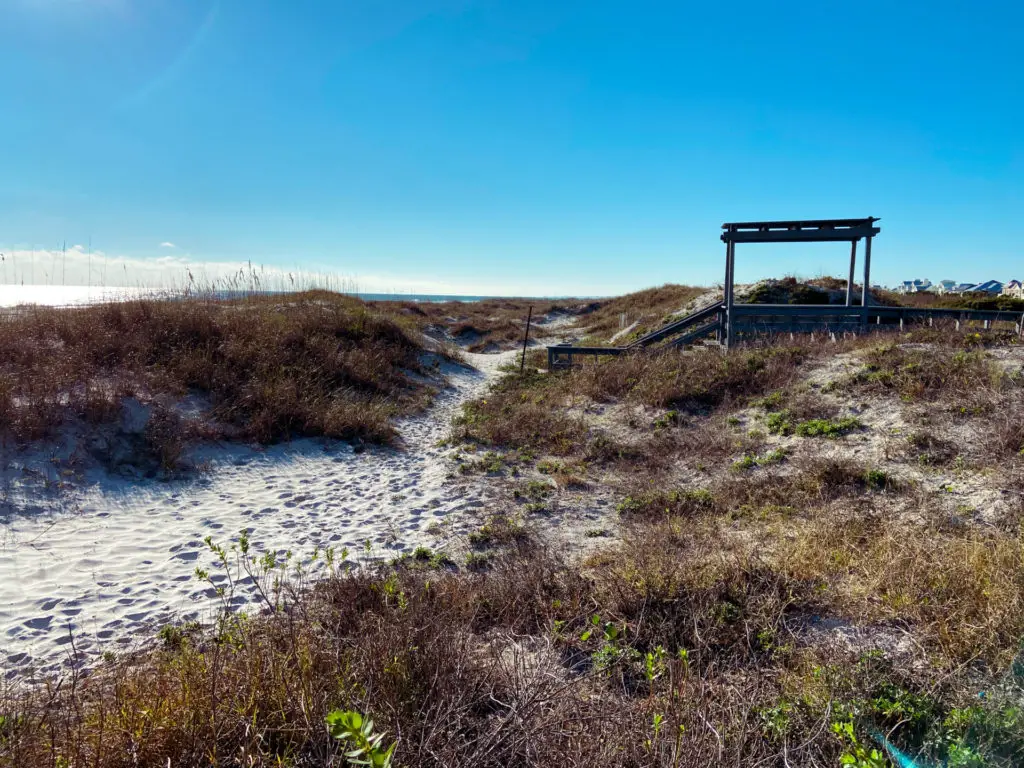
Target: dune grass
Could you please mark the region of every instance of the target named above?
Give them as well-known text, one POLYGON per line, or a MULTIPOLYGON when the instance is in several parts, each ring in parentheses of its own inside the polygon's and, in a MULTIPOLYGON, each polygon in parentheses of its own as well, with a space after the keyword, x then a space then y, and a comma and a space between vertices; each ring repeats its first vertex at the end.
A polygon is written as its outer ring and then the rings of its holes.
POLYGON ((673 351, 662 354, 622 356, 560 374, 549 374, 530 369, 524 377, 513 371, 497 383, 487 397, 468 403, 456 424, 457 438, 516 448, 531 447, 566 456, 589 445, 593 455, 610 452, 601 446, 589 444, 587 426, 573 407, 593 402, 606 403, 621 401, 670 410, 674 419, 687 414, 705 414, 787 385, 796 377, 801 363, 815 352, 809 347, 770 345, 724 356, 717 350, 699 349, 683 354, 673 351))
MULTIPOLYGON (((1024 565, 1019 534, 959 531, 868 516, 835 524, 836 507, 802 495, 784 523, 747 515, 744 535, 738 535, 733 502, 725 492, 677 495, 663 512, 631 521, 621 538, 581 564, 566 560, 525 530, 490 544, 490 552, 459 571, 450 559, 431 552, 389 567, 350 570, 339 556, 335 576, 310 588, 291 574, 270 612, 257 616, 225 614, 213 633, 164 632, 162 647, 137 658, 111 659, 87 677, 72 674, 60 685, 33 689, 8 683, 0 693, 0 764, 15 766, 244 765, 343 765, 342 746, 330 739, 323 719, 334 709, 370 715, 395 746, 395 766, 700 766, 711 764, 837 765, 841 757, 877 748, 888 766, 877 732, 912 758, 937 762, 974 752, 992 765, 1014 765, 1024 754, 1024 725, 998 679, 1011 666, 1023 628, 1024 565), (883 636, 908 629, 929 654, 925 667, 900 665, 880 653, 806 641, 809 622, 826 620, 866 628, 883 636)), ((836 502, 866 491, 857 484, 836 488, 836 502)))
POLYGON ((414 327, 395 316, 371 309, 359 300, 323 291, 225 300, 208 297, 130 301, 80 308, 31 307, 7 314, 0 323, 0 416, 7 439, 23 442, 45 437, 73 419, 97 425, 119 420, 122 400, 132 396, 159 406, 167 433, 174 433, 176 400, 194 394, 208 402, 208 417, 239 439, 273 442, 303 436, 320 436, 387 442, 394 435, 389 419, 422 405, 430 392, 406 373, 423 370, 423 346, 414 327))
POLYGON ((587 303, 577 299, 542 299, 496 298, 473 302, 370 302, 375 309, 404 317, 428 334, 443 334, 471 353, 513 349, 522 346, 528 313, 532 307, 531 339, 545 339, 547 335, 543 321, 545 317, 573 316, 586 309, 587 303))
MULTIPOLYGON (((1019 765, 1024 759, 1019 650, 1024 628, 1024 547, 1017 508, 999 524, 976 525, 956 516, 914 482, 905 482, 867 458, 816 454, 843 444, 793 435, 772 438, 799 441, 809 449, 796 456, 739 427, 740 415, 786 413, 801 423, 840 417, 821 391, 808 391, 806 374, 838 351, 850 353, 857 371, 828 389, 841 393, 998 424, 1002 411, 1018 402, 1019 381, 959 336, 923 348, 918 339, 777 343, 734 350, 628 357, 549 374, 511 371, 484 396, 466 406, 453 437, 490 446, 485 468, 535 461, 540 480, 517 479, 513 494, 536 504, 581 487, 580 477, 603 464, 629 478, 615 487, 620 534, 580 561, 548 545, 528 518, 495 509, 468 542, 466 559, 422 550, 387 566, 350 568, 339 554, 332 578, 310 585, 292 571, 263 615, 224 614, 211 632, 166 631, 161 648, 134 658, 113 658, 92 673, 37 688, 8 682, 0 691, 0 764, 16 766, 269 766, 344 765, 344 746, 330 737, 324 719, 335 709, 371 715, 400 766, 639 766, 772 765, 1019 765), (639 445, 596 430, 589 410, 597 406, 632 408, 639 445), (674 477, 668 470, 685 456, 708 466, 674 477), (975 410, 956 412, 971 390, 985 393, 975 410), (755 457, 736 468, 736 455, 755 457)), ((952 460, 944 422, 935 418, 931 433, 915 431, 903 441, 941 466, 952 460)), ((1024 463, 1009 427, 999 469, 1011 482, 1024 463)))
POLYGON ((707 289, 698 287, 670 284, 643 290, 613 298, 594 302, 579 323, 587 335, 598 341, 607 341, 626 326, 636 325, 631 332, 618 340, 623 343, 627 343, 635 338, 659 327, 681 315, 690 301, 704 293, 707 289))

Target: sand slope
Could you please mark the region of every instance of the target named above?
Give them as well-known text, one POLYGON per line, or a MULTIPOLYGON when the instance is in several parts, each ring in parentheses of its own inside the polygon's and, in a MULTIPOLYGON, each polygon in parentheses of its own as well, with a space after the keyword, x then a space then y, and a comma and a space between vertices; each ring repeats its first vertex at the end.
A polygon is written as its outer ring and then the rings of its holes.
MULTIPOLYGON (((211 471, 189 481, 106 481, 87 490, 70 509, 55 500, 50 510, 17 512, 0 522, 0 663, 8 677, 52 673, 69 664, 72 642, 81 656, 75 663, 88 664, 105 650, 118 651, 152 639, 157 628, 168 621, 210 620, 216 603, 213 589, 194 578, 197 565, 210 570, 218 580, 223 576, 203 538, 209 535, 224 545, 236 540, 241 529, 249 529, 255 550, 291 551, 306 560, 316 546, 348 547, 352 558, 363 556, 366 539, 370 539, 374 557, 389 557, 421 544, 437 546, 469 525, 467 512, 484 505, 483 492, 447 481, 451 466, 438 443, 448 434, 451 418, 463 401, 480 393, 499 366, 516 353, 465 356, 478 370, 451 366, 446 372, 450 382, 429 411, 398 424, 405 450, 375 449, 356 454, 349 445, 305 440, 259 452, 243 448, 221 448, 211 453, 211 471)), ((235 599, 241 604, 254 598, 244 586, 235 599)))

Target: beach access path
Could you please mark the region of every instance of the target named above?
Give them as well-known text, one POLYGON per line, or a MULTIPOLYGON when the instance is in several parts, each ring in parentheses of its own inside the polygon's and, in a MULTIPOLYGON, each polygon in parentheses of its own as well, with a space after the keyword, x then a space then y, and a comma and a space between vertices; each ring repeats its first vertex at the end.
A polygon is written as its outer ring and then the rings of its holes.
MULTIPOLYGON (((54 675, 74 665, 92 665, 107 651, 120 653, 150 644, 161 626, 169 622, 212 621, 219 601, 214 587, 196 578, 196 567, 206 569, 219 585, 226 578, 205 538, 225 546, 237 541, 241 530, 248 531, 254 553, 274 552, 281 559, 289 552, 315 576, 324 559, 309 563, 315 548, 347 549, 349 560, 390 559, 421 545, 439 548, 471 529, 473 512, 485 506, 496 489, 452 482, 449 449, 441 445, 462 402, 480 395, 515 351, 494 354, 464 354, 471 367, 448 365, 441 370, 449 381, 428 410, 397 423, 402 445, 400 449, 371 447, 359 452, 347 443, 306 439, 261 450, 228 444, 209 451, 207 470, 191 478, 172 481, 109 479, 85 489, 72 502, 19 512, 16 508, 0 519, 0 664, 6 676, 30 678, 54 675)), ((233 602, 242 608, 256 599, 254 586, 245 580, 233 590, 233 602)))

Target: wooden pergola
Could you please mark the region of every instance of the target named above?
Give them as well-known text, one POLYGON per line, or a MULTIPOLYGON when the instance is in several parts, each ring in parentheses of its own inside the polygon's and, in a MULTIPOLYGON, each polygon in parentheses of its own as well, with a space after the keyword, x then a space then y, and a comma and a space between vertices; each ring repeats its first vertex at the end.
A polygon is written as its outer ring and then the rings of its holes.
POLYGON ((737 243, 770 243, 851 242, 851 249, 845 306, 853 308, 853 288, 858 240, 865 239, 865 252, 861 306, 860 312, 863 324, 867 325, 870 280, 871 240, 881 230, 873 224, 880 219, 874 217, 867 218, 793 221, 740 222, 723 224, 721 240, 726 243, 726 260, 723 305, 722 341, 729 347, 735 340, 734 280, 735 252, 737 243))

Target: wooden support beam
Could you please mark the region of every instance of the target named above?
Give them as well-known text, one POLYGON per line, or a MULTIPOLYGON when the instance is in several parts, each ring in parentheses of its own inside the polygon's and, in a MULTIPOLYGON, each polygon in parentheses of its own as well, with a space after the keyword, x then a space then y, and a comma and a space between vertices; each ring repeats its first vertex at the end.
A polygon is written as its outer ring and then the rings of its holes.
POLYGON ((728 278, 725 308, 726 323, 725 344, 727 349, 732 347, 735 341, 734 314, 735 249, 735 242, 727 242, 727 272, 728 278))
POLYGON ((780 242, 833 242, 852 241, 870 237, 879 232, 879 228, 869 227, 829 230, 827 229, 788 230, 736 231, 732 230, 724 233, 721 237, 726 241, 753 243, 780 242))
POLYGON ((870 292, 870 271, 872 238, 868 236, 865 242, 865 249, 864 272, 862 292, 863 324, 867 326, 868 320, 868 311, 870 292))
POLYGON ((857 247, 857 240, 851 241, 851 251, 845 304, 847 307, 852 306, 854 278, 855 274, 856 253, 857 247))

